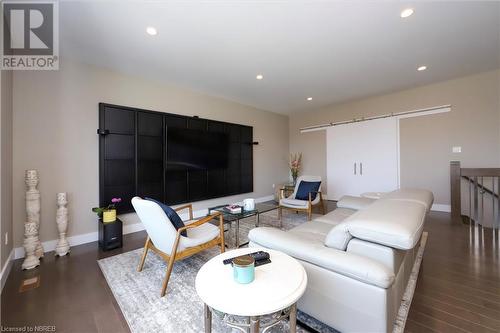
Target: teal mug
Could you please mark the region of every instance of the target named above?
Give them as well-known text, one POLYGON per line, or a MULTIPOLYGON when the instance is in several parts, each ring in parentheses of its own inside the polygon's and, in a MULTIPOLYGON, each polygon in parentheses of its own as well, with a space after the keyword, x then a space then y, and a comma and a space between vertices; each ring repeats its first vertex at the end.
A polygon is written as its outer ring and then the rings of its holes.
POLYGON ((250 283, 254 280, 255 274, 255 262, 253 258, 247 255, 243 255, 234 259, 232 264, 233 268, 233 277, 236 282, 242 284, 246 284, 250 283))

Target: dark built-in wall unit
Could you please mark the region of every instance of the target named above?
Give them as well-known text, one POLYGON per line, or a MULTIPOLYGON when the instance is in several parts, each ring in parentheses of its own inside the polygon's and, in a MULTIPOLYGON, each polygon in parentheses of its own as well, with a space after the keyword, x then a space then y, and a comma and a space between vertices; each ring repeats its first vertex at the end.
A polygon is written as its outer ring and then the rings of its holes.
POLYGON ((248 126, 186 116, 101 103, 99 103, 99 148, 100 206, 108 205, 113 197, 122 197, 122 203, 117 207, 119 214, 133 211, 130 200, 136 195, 153 198, 171 205, 251 192, 253 191, 253 128, 248 126))

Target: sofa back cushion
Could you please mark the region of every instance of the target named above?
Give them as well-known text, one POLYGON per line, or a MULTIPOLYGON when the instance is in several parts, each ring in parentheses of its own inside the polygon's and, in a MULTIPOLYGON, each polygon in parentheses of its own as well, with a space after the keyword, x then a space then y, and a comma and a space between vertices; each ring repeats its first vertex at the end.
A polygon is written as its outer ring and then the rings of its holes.
POLYGON ((377 200, 375 199, 363 197, 359 197, 346 195, 340 198, 337 203, 337 207, 341 208, 345 208, 349 209, 358 210, 364 209, 368 207, 374 202, 377 200))
POLYGON ((413 248, 417 243, 420 238, 423 228, 426 212, 425 206, 419 203, 408 201, 379 200, 371 205, 369 209, 359 211, 350 217, 345 221, 347 230, 353 237, 404 250, 413 248))
POLYGON ((330 230, 325 239, 325 245, 334 248, 345 251, 349 242, 353 237, 375 243, 398 249, 406 250, 411 249, 416 245, 421 235, 427 210, 425 205, 419 202, 412 201, 385 199, 378 200, 365 209, 358 211, 330 230))
POLYGON ((434 200, 433 193, 427 190, 410 188, 400 189, 388 193, 384 195, 382 200, 410 201, 423 205, 428 212, 431 208, 434 200))
POLYGON ((346 250, 346 252, 370 258, 382 264, 391 269, 391 270, 396 276, 408 250, 403 250, 396 249, 386 246, 354 238, 350 240, 346 250))
POLYGON ((328 247, 333 248, 345 251, 349 242, 353 238, 349 231, 346 222, 341 222, 343 223, 338 224, 331 229, 325 238, 324 244, 328 247))

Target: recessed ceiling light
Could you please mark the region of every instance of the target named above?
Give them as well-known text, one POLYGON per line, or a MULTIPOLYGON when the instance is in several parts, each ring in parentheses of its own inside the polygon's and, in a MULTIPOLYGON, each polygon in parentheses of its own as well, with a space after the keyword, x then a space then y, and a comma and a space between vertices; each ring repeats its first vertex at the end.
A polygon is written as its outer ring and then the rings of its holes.
POLYGON ((157 33, 157 29, 151 26, 150 26, 146 28, 147 35, 148 34, 152 36, 157 35, 158 31, 157 33))
POLYGON ((419 71, 423 71, 427 69, 427 66, 423 65, 421 66, 420 66, 416 69, 419 71))
POLYGON ((401 15, 400 13, 401 18, 406 18, 410 16, 414 13, 414 10, 411 8, 406 8, 408 9, 404 9, 401 13, 401 15))
POLYGON ((311 97, 307 97, 307 101, 312 101, 313 98, 311 97))
POLYGON ((258 74, 256 77, 257 80, 262 80, 263 79, 263 75, 262 74, 258 74))

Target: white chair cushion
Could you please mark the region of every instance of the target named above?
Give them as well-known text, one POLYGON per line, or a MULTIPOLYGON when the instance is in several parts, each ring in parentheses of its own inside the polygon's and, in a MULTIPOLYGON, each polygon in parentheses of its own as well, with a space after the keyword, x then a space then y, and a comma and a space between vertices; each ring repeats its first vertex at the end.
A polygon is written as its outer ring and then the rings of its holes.
POLYGON ((175 239, 177 231, 161 207, 156 203, 152 201, 143 199, 139 197, 134 197, 131 202, 138 216, 145 228, 149 236, 155 247, 156 247, 161 251, 170 255, 175 239))
POLYGON ((364 197, 359 197, 346 195, 340 198, 337 203, 337 207, 342 208, 346 208, 355 210, 359 210, 364 209, 377 200, 375 199, 364 197))
POLYGON ((293 208, 308 208, 309 203, 308 202, 308 201, 301 200, 288 198, 284 198, 280 200, 280 205, 283 206, 293 208))
POLYGON ((210 241, 214 239, 219 236, 219 227, 214 225, 210 223, 206 223, 197 227, 187 230, 188 237, 181 237, 179 244, 178 251, 181 251, 187 248, 196 246, 210 241))
POLYGON ((335 225, 337 225, 356 212, 356 210, 344 208, 338 208, 334 210, 325 215, 322 215, 314 219, 313 222, 320 222, 330 224, 330 228, 335 225))

